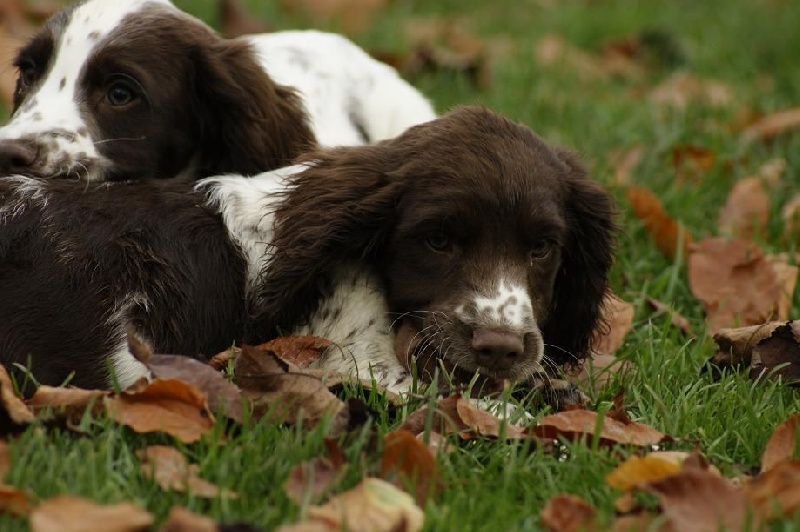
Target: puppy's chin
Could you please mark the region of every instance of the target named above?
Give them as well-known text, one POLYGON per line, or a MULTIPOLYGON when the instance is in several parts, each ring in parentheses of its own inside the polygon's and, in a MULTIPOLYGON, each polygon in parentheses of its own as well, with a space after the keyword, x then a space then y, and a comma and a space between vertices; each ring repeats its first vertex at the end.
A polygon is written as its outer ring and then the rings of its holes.
POLYGON ((448 377, 439 377, 437 384, 441 388, 452 386, 466 385, 474 381, 473 391, 483 395, 498 392, 502 390, 507 380, 515 381, 519 379, 492 375, 490 372, 475 365, 473 352, 455 355, 452 351, 452 347, 448 349, 447 357, 443 357, 438 347, 440 343, 422 335, 419 328, 411 320, 401 320, 396 330, 395 343, 395 353, 398 360, 405 369, 412 373, 412 364, 415 365, 417 377, 425 383, 433 383, 442 373, 446 373, 448 377), (459 358, 466 358, 466 363, 455 362, 459 358))

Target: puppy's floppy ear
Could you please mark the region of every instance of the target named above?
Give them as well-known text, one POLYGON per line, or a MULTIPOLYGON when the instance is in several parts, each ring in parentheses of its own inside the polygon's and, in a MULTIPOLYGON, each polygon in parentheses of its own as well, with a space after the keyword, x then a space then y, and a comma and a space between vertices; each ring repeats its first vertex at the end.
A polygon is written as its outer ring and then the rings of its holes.
POLYGON ((288 165, 294 158, 314 147, 316 142, 298 95, 290 88, 276 85, 259 64, 253 49, 246 42, 219 40, 211 44, 201 45, 194 50, 196 70, 194 79, 195 107, 201 131, 200 170, 201 177, 227 173, 251 175, 288 165))
POLYGON ((550 358, 560 364, 576 361, 589 355, 591 341, 598 329, 605 326, 602 320, 602 308, 608 288, 608 273, 613 261, 616 229, 614 204, 609 194, 600 186, 588 178, 585 170, 575 155, 559 149, 559 156, 572 170, 567 180, 569 193, 566 202, 566 212, 568 224, 568 237, 562 264, 557 275, 552 309, 544 327, 543 333, 546 343, 556 347, 547 353, 550 358))
POLYGON ((403 190, 402 172, 390 172, 394 163, 389 160, 392 150, 383 144, 353 148, 344 147, 310 154, 307 158, 309 167, 290 179, 286 192, 275 213, 276 227, 273 242, 273 255, 263 270, 256 293, 251 302, 252 329, 246 341, 261 341, 276 334, 287 332, 309 317, 329 288, 330 274, 342 265, 374 257, 381 253, 394 224, 396 204, 403 190))

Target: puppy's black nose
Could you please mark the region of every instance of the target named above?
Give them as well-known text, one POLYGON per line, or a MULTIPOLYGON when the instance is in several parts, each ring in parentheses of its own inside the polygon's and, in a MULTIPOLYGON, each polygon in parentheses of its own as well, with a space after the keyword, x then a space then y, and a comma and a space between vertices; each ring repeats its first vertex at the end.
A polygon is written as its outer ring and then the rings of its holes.
POLYGON ((473 330, 471 346, 477 352, 478 364, 487 368, 506 369, 512 364, 517 357, 523 354, 525 349, 523 335, 519 333, 499 328, 479 328, 473 330))
POLYGON ((22 140, 14 139, 0 140, 0 174, 4 175, 17 174, 28 174, 30 169, 37 159, 38 151, 31 143, 22 140))

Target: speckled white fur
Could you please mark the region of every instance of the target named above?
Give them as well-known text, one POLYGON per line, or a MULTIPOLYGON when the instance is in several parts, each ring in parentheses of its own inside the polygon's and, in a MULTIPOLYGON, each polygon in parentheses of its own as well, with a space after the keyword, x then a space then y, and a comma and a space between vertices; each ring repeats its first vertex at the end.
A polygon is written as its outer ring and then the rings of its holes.
POLYGON ((412 86, 398 75, 395 69, 374 59, 352 42, 340 35, 309 30, 305 31, 289 31, 246 37, 255 48, 264 68, 277 83, 298 88, 318 141, 324 146, 345 145, 356 145, 395 137, 409 127, 434 119, 436 115, 430 103, 412 86))
MULTIPOLYGON (((311 335, 326 338, 334 344, 317 364, 317 368, 350 374, 364 380, 375 379, 377 383, 395 392, 408 392, 411 388, 411 377, 397 361, 394 350, 394 336, 381 283, 369 270, 354 264, 334 273, 332 281, 333 291, 314 312, 306 324, 290 332, 295 335, 311 335)), ((276 194, 285 190, 287 177, 304 169, 304 165, 295 165, 245 179, 239 176, 222 176, 201 180, 195 188, 206 193, 209 204, 217 208, 222 216, 231 238, 240 246, 248 263, 248 283, 255 283, 271 254, 270 247, 274 234, 274 207, 279 198, 276 194)))
POLYGON ((493 287, 486 293, 476 293, 472 298, 474 306, 474 315, 461 306, 456 309, 457 315, 467 323, 479 323, 483 326, 494 326, 508 328, 514 330, 523 330, 529 328, 536 323, 531 300, 525 287, 512 284, 501 278, 500 280, 487 286, 493 287))

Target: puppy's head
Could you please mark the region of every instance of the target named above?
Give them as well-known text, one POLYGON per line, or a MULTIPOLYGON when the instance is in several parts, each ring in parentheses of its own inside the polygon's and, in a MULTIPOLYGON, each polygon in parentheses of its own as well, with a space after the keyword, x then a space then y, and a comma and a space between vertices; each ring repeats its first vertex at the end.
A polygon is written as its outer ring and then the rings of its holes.
POLYGON ((313 136, 308 127, 298 97, 288 89, 276 86, 260 67, 249 47, 243 42, 222 40, 202 23, 180 11, 166 0, 88 0, 57 13, 20 51, 14 63, 19 71, 11 121, 0 129, 0 171, 35 177, 71 176, 84 179, 109 180, 186 176, 192 178, 227 172, 250 174, 283 165, 313 144, 313 136))
POLYGON ((351 260, 373 264, 385 281, 388 307, 393 317, 414 331, 400 357, 432 351, 447 367, 467 376, 477 372, 495 379, 522 380, 541 370, 543 362, 560 363, 585 356, 598 321, 612 257, 613 211, 610 197, 589 179, 573 155, 549 145, 526 128, 481 108, 462 108, 438 120, 413 128, 397 139, 371 147, 341 150, 314 155, 312 166, 298 177, 278 212, 275 255, 266 273, 263 303, 278 327, 290 327, 309 313, 323 292, 318 278, 351 260))

